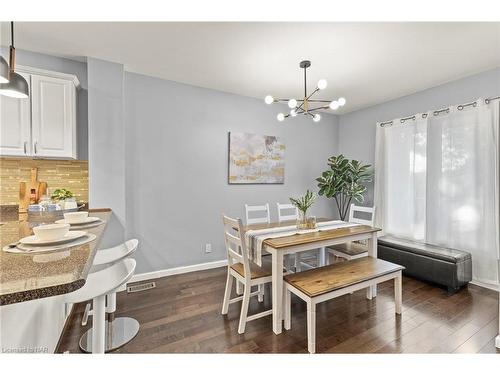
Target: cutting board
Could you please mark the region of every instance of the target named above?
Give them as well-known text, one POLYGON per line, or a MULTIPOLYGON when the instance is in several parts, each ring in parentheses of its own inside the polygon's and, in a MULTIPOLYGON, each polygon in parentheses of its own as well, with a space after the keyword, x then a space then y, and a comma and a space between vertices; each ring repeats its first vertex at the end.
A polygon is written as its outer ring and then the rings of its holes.
POLYGON ((31 168, 31 178, 29 182, 20 182, 19 201, 19 212, 27 212, 27 209, 30 204, 37 204, 39 201, 41 196, 45 195, 47 192, 47 183, 45 182, 38 181, 38 168, 31 168))

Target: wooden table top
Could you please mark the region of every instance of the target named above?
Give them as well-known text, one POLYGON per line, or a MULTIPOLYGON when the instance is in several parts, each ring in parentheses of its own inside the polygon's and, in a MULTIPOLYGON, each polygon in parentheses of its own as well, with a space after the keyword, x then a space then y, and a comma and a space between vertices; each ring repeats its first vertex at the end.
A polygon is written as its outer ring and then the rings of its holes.
POLYGON ((358 283, 404 269, 405 267, 382 260, 370 257, 365 257, 349 261, 339 263, 302 272, 290 274, 284 277, 284 280, 292 285, 310 297, 316 296, 349 286, 358 283))
MULTIPOLYGON (((309 243, 342 238, 354 235, 373 233, 381 230, 381 229, 365 225, 359 225, 357 226, 320 231, 316 232, 292 235, 284 237, 272 238, 264 240, 264 244, 273 248, 277 249, 300 245, 309 243)), ((293 221, 285 221, 280 223, 276 222, 267 224, 254 224, 245 226, 243 230, 255 230, 288 226, 293 225, 297 222, 293 221)), ((333 219, 322 218, 318 218, 317 222, 329 221, 333 219)))
POLYGON ((311 233, 297 234, 289 236, 268 239, 263 242, 266 245, 276 249, 284 248, 306 244, 311 243, 343 238, 355 235, 366 234, 380 231, 381 229, 365 225, 359 225, 357 226, 349 227, 313 232, 311 233))
MULTIPOLYGON (((85 229, 87 231, 96 235, 96 239, 84 245, 69 247, 67 249, 43 254, 21 254, 5 252, 0 249, 0 305, 4 305, 68 293, 81 288, 84 284, 93 261, 98 244, 106 226, 105 224, 99 226, 85 229)), ((32 227, 41 223, 41 219, 29 219, 25 213, 19 220, 6 221, 0 225, 0 244, 2 248, 6 245, 17 241, 21 238, 32 234, 32 227)), ((110 209, 90 210, 92 216, 96 216, 107 222, 112 214, 110 209)), ((60 217, 48 217, 42 222, 49 223, 60 217)))

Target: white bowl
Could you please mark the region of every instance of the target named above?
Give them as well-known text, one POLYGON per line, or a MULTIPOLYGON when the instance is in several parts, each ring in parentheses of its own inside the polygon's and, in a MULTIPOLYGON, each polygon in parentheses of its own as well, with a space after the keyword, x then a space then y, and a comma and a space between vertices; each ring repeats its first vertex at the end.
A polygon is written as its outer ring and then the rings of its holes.
POLYGON ((64 213, 64 218, 66 222, 70 224, 73 223, 81 223, 85 221, 88 217, 88 211, 80 211, 78 212, 74 212, 64 213))
POLYGON ((37 239, 48 241, 46 240, 57 240, 62 238, 69 232, 70 224, 48 224, 39 226, 33 228, 33 231, 37 239))

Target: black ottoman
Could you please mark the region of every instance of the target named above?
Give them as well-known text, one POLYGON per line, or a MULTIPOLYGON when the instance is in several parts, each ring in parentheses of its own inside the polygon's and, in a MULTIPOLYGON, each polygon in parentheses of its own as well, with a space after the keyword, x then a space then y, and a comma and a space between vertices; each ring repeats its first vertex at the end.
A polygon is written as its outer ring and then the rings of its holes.
POLYGON ((404 274, 412 277, 446 286, 450 294, 455 292, 472 280, 472 271, 471 254, 465 251, 418 243, 410 240, 406 240, 388 236, 383 236, 378 239, 378 258, 392 262, 401 265, 405 267, 404 274))

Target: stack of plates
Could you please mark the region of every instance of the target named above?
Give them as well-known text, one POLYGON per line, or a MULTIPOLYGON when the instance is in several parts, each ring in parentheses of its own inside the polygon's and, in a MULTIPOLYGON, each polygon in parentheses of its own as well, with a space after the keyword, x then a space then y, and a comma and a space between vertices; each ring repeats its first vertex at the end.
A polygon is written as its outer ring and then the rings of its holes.
POLYGON ((22 238, 15 246, 8 245, 3 248, 4 251, 14 253, 26 253, 30 254, 53 251, 66 250, 70 247, 79 246, 90 242, 96 239, 96 235, 83 231, 78 230, 68 232, 64 237, 54 240, 42 240, 34 235, 22 238))
POLYGON ((43 240, 34 235, 22 238, 19 242, 21 244, 35 246, 57 245, 73 241, 88 234, 86 231, 72 231, 67 233, 64 237, 54 240, 55 239, 49 240, 43 240))
POLYGON ((88 217, 83 220, 78 222, 73 221, 69 222, 65 219, 63 219, 55 221, 55 223, 60 224, 70 224, 70 230, 72 231, 85 228, 89 228, 101 225, 104 221, 97 217, 88 217))

